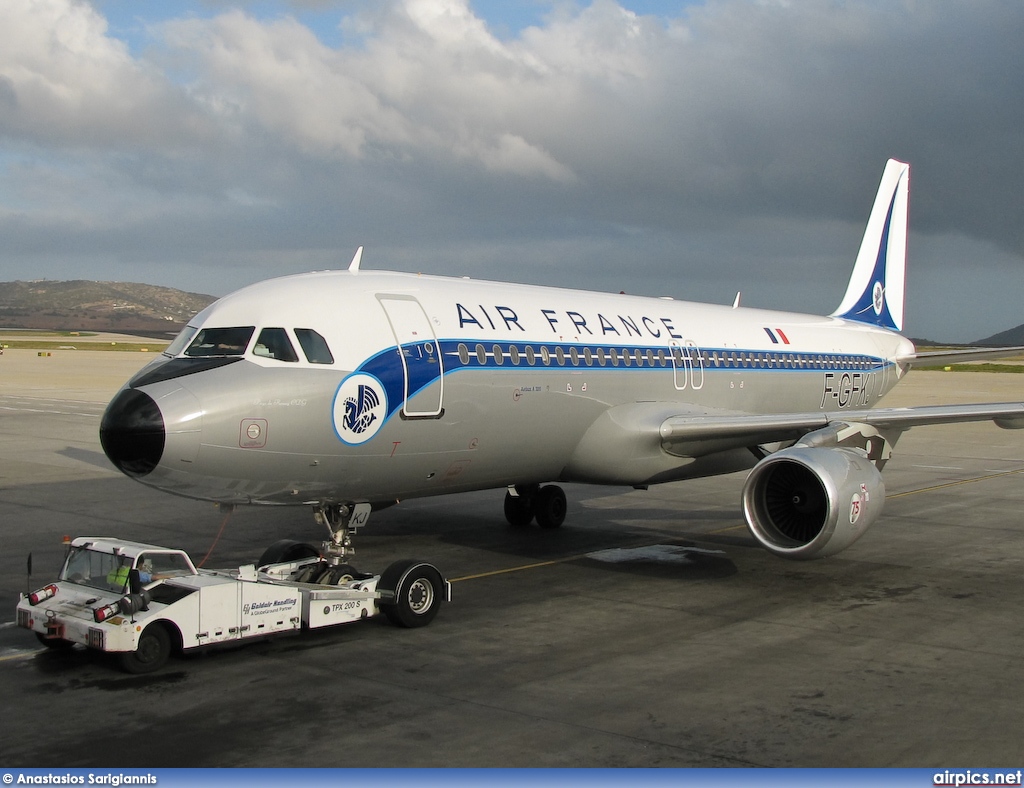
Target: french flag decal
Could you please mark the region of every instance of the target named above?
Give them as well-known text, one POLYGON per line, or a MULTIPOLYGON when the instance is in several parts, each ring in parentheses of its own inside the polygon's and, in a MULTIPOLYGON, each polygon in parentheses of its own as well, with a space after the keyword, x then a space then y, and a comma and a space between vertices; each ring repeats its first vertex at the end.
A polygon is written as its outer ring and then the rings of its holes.
POLYGON ((779 344, 781 339, 781 344, 789 345, 790 341, 782 330, 777 328, 773 329, 764 326, 765 331, 774 344, 779 344))

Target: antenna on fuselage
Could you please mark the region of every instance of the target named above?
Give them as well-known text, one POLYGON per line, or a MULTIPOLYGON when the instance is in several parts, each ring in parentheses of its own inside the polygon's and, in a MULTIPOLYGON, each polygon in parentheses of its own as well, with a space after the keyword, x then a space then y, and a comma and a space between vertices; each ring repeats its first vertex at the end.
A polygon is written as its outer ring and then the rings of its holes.
POLYGON ((738 291, 735 298, 733 303, 732 308, 735 309, 739 308, 740 304, 741 296, 741 291, 738 291))
POLYGON ((363 247, 361 245, 356 251, 354 256, 349 266, 348 271, 358 271, 360 266, 361 259, 363 251, 363 247))

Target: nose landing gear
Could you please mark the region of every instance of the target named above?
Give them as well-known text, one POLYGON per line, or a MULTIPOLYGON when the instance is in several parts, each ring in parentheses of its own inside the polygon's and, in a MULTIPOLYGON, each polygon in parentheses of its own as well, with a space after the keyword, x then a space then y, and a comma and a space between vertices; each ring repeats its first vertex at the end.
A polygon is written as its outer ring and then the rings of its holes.
POLYGON ((394 624, 407 628, 425 627, 435 617, 442 602, 451 601, 451 587, 436 567, 423 561, 406 559, 391 564, 379 577, 357 571, 347 562, 355 551, 352 545, 352 537, 357 529, 367 523, 372 508, 369 503, 347 504, 321 503, 314 506, 314 520, 329 529, 330 537, 322 543, 319 552, 311 545, 285 540, 275 543, 261 557, 258 566, 265 567, 269 564, 290 564, 288 581, 309 586, 313 585, 350 590, 358 595, 370 594, 375 600, 376 608, 394 624))
POLYGON ((314 508, 314 518, 318 524, 326 526, 330 533, 330 538, 322 543, 321 553, 330 565, 339 565, 345 562, 348 556, 354 555, 355 551, 352 545, 352 537, 358 528, 367 523, 371 510, 370 503, 344 504, 331 504, 321 503, 314 508))

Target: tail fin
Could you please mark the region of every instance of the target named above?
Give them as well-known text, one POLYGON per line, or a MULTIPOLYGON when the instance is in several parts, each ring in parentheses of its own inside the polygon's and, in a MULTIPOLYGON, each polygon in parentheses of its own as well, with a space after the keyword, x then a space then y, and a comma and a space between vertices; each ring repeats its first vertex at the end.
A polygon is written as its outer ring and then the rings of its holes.
POLYGON ((832 316, 880 326, 898 331, 903 328, 908 216, 909 164, 891 159, 887 161, 847 291, 840 305, 832 316))

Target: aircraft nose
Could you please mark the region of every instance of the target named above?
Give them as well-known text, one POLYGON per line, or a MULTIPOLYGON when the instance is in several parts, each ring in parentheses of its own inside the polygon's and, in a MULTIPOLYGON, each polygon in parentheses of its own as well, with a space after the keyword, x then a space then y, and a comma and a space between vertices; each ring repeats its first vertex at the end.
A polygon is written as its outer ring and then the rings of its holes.
POLYGON ((103 450, 112 463, 126 475, 137 478, 145 476, 156 468, 164 452, 166 433, 163 417, 155 401, 147 394, 136 389, 129 388, 121 391, 109 404, 102 418, 100 429, 100 439, 103 450))

